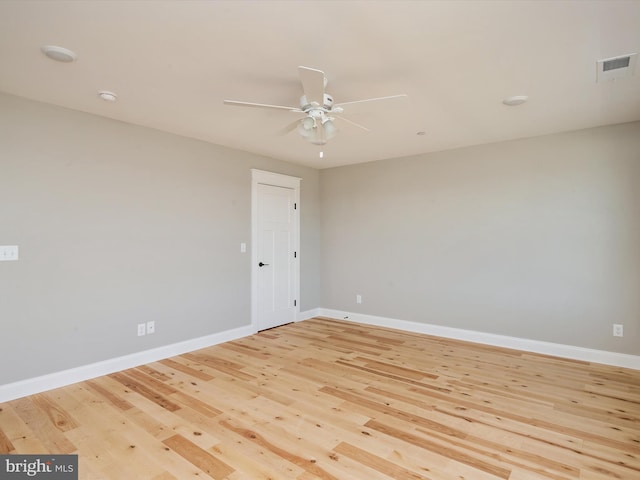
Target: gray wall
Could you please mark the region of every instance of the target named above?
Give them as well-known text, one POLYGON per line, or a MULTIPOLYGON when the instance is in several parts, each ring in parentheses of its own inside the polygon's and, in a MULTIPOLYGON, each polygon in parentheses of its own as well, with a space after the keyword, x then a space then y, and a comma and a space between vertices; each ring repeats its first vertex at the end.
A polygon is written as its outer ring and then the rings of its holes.
POLYGON ((62 108, 0 94, 0 245, 20 245, 20 261, 0 263, 0 385, 250 324, 250 254, 240 254, 239 242, 250 244, 250 167, 302 177, 301 244, 301 311, 322 307, 640 355, 640 123, 629 124, 319 171, 62 108), (157 334, 137 338, 137 323, 156 320, 157 334), (611 337, 612 323, 624 323, 625 337, 611 337), (363 295, 363 305, 355 305, 355 294, 363 295))
POLYGON ((640 122, 614 126, 331 169, 321 171, 322 239, 322 307, 630 354, 640 354, 640 122), (612 337, 612 323, 624 323, 624 338, 612 337), (363 304, 356 305, 355 294, 362 294, 363 304))
POLYGON ((0 263, 0 384, 28 378, 206 335, 250 324, 250 253, 240 254, 240 242, 246 242, 250 252, 251 216, 251 168, 258 168, 301 177, 301 311, 319 307, 319 171, 74 111, 0 94, 0 245, 20 245, 20 261, 0 263), (137 338, 136 324, 150 320, 156 321, 156 334, 137 338))

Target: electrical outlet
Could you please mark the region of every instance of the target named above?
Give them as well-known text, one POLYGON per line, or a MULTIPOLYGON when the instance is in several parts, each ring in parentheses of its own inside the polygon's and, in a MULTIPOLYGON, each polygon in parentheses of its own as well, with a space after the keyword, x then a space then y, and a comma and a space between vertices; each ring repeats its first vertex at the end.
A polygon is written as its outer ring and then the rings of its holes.
POLYGON ((146 328, 147 334, 151 334, 155 333, 155 321, 148 321, 146 324, 146 328))
POLYGON ((137 327, 137 334, 138 336, 142 336, 146 335, 146 324, 144 323, 139 323, 137 327))
POLYGON ((613 336, 619 337, 623 337, 623 325, 621 324, 613 324, 613 336))
POLYGON ((357 304, 361 304, 362 302, 362 296, 359 294, 357 294, 356 297, 356 302, 357 304))
POLYGON ((19 257, 19 251, 18 246, 12 245, 14 246, 0 246, 0 261, 17 261, 19 257))

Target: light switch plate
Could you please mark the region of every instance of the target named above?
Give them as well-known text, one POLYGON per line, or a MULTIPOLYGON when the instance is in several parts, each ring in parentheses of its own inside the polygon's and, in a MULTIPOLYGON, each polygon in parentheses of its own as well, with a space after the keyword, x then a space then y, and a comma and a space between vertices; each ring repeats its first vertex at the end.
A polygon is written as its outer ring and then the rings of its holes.
POLYGON ((613 324, 613 336, 619 337, 623 337, 623 325, 621 324, 613 324))
POLYGON ((0 246, 0 261, 17 261, 19 257, 19 250, 17 245, 12 246, 0 246))

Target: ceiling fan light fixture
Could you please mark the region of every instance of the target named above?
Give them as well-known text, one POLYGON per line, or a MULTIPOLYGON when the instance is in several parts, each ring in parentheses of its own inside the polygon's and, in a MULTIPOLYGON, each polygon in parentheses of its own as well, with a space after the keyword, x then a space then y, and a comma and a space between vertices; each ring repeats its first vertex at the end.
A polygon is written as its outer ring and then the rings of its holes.
POLYGON ((322 128, 315 128, 312 134, 308 139, 312 144, 321 146, 326 144, 327 140, 324 129, 322 128))
POLYGON ((316 122, 314 118, 308 116, 301 121, 298 127, 298 131, 301 136, 307 139, 309 139, 314 136, 314 134, 317 129, 316 122))
POLYGON ((306 117, 306 118, 302 120, 302 126, 304 130, 310 131, 314 128, 316 127, 316 123, 315 119, 309 116, 306 117))
POLYGON ((328 140, 334 137, 338 133, 338 129, 337 128, 334 124, 333 120, 329 118, 325 120, 322 124, 324 131, 326 139, 328 140))

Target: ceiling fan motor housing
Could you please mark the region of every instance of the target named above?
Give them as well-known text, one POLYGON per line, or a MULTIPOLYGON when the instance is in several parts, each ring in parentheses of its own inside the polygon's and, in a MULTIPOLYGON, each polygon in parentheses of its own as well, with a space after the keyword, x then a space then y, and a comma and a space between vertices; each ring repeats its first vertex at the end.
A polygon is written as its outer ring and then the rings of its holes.
POLYGON ((309 102, 306 96, 302 95, 300 99, 300 105, 302 110, 306 112, 312 109, 320 108, 329 111, 332 109, 334 102, 333 98, 330 94, 324 93, 323 98, 323 106, 317 105, 317 102, 309 102))

